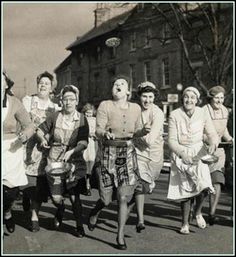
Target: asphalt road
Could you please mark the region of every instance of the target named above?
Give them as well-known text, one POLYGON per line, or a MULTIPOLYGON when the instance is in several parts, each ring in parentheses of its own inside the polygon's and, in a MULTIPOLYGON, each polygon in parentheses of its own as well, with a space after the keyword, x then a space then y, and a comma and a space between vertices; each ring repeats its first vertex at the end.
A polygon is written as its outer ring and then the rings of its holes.
MULTIPOLYGON (((121 254, 133 254, 174 255, 178 254, 185 255, 205 254, 224 255, 234 255, 234 222, 232 216, 232 196, 231 192, 223 191, 218 208, 217 213, 219 220, 218 225, 210 226, 203 230, 198 228, 195 220, 192 221, 189 235, 180 235, 179 230, 181 223, 180 209, 179 204, 172 202, 166 200, 168 184, 168 173, 161 173, 160 177, 154 190, 153 194, 146 197, 145 212, 145 221, 146 229, 140 233, 136 233, 135 227, 136 223, 136 215, 135 211, 132 212, 125 229, 125 236, 128 249, 125 251, 118 250, 116 246, 117 216, 117 206, 115 202, 110 205, 109 208, 105 208, 101 214, 96 229, 92 232, 87 229, 87 225, 85 225, 86 236, 82 238, 75 237, 75 222, 71 210, 70 202, 66 198, 66 212, 64 218, 62 227, 56 232, 53 227, 53 218, 55 210, 51 202, 43 205, 40 214, 40 224, 41 228, 39 232, 35 233, 30 232, 28 228, 29 227, 30 213, 26 213, 22 211, 21 201, 17 201, 14 207, 14 215, 16 222, 16 231, 12 234, 7 233, 4 226, 2 240, 2 254, 22 254, 26 255, 43 254, 63 254, 67 255, 71 254, 82 255, 89 254, 93 255, 110 254, 120 255, 121 254)), ((92 196, 82 196, 84 211, 84 223, 86 224, 89 211, 94 205, 98 197, 97 190, 92 190, 92 196)), ((203 210, 204 217, 207 221, 208 201, 206 201, 203 210)))

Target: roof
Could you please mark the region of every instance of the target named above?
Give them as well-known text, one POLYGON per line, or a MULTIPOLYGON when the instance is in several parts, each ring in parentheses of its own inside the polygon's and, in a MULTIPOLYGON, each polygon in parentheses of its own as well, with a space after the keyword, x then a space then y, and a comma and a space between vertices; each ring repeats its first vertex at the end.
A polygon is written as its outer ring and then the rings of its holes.
POLYGON ((60 69, 64 67, 69 65, 71 62, 71 58, 72 54, 71 54, 67 57, 65 57, 67 58, 63 60, 54 70, 54 72, 55 72, 60 69))
POLYGON ((90 40, 109 32, 117 28, 118 26, 123 24, 131 14, 133 9, 130 10, 107 21, 101 24, 100 26, 96 27, 95 27, 82 36, 83 37, 78 38, 71 44, 65 49, 70 50, 75 47, 90 40))

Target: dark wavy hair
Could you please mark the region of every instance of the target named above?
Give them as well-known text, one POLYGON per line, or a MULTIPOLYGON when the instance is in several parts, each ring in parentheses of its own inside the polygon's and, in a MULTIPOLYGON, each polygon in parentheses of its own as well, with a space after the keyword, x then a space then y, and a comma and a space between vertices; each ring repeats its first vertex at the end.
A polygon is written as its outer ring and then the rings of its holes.
POLYGON ((46 71, 38 75, 36 79, 37 83, 37 85, 38 85, 41 79, 41 78, 45 77, 49 78, 49 79, 51 82, 52 84, 54 77, 53 79, 53 75, 46 71))
POLYGON ((96 116, 96 110, 95 106, 90 103, 86 103, 83 107, 81 111, 81 112, 85 114, 87 112, 85 111, 92 110, 93 112, 93 116, 96 116))
POLYGON ((130 86, 131 82, 129 77, 125 75, 121 74, 117 74, 119 75, 114 76, 112 80, 112 84, 114 84, 115 81, 119 79, 123 79, 127 81, 128 85, 128 89, 130 89, 130 86))

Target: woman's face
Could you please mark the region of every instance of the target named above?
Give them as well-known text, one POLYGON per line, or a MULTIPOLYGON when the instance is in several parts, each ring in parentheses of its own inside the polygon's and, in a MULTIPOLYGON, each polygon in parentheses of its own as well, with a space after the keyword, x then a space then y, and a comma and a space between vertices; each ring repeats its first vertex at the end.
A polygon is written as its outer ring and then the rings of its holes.
POLYGON ((145 108, 146 110, 150 108, 150 105, 151 107, 154 101, 155 97, 153 92, 145 92, 141 94, 140 98, 141 104, 144 110, 145 108))
POLYGON ((71 92, 67 92, 63 95, 62 99, 63 109, 66 113, 72 113, 76 110, 77 100, 75 93, 71 92))
POLYGON ((217 94, 211 99, 211 105, 213 108, 214 109, 218 110, 219 108, 220 110, 224 102, 224 94, 221 92, 217 94))
POLYGON ((93 110, 88 110, 85 112, 85 116, 88 117, 92 117, 93 115, 93 110))
POLYGON ((183 105, 186 111, 189 111, 194 110, 196 105, 198 101, 197 95, 194 92, 190 91, 186 91, 186 92, 183 97, 183 105))
POLYGON ((43 97, 49 97, 49 95, 51 91, 52 84, 50 79, 47 77, 42 77, 39 82, 37 86, 38 94, 39 98, 40 96, 43 97))
POLYGON ((128 87, 128 82, 124 79, 117 79, 114 83, 112 90, 112 95, 115 100, 123 99, 123 98, 127 99, 128 93, 129 92, 128 87))

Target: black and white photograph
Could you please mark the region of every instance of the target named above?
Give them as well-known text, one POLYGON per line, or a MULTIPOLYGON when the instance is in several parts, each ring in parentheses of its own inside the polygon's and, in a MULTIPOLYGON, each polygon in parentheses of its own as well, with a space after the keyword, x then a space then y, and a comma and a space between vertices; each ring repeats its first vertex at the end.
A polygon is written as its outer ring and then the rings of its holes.
POLYGON ((235 168, 234 158, 235 90, 235 1, 152 1, 148 2, 136 1, 126 2, 120 1, 1 1, 1 88, 1 204, 1 256, 110 256, 134 255, 139 256, 205 256, 209 255, 235 256, 235 168))

